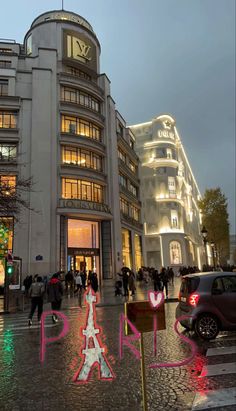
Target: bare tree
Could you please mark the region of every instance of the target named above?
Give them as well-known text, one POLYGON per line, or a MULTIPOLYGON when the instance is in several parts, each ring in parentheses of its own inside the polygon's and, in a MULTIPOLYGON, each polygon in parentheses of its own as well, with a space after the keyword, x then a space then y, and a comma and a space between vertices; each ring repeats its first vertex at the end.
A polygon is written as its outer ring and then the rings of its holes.
POLYGON ((14 216, 17 222, 22 208, 30 209, 30 204, 25 198, 25 194, 32 191, 32 177, 25 179, 17 179, 12 183, 11 179, 12 175, 4 173, 3 177, 3 171, 0 170, 0 213, 1 217, 14 216))

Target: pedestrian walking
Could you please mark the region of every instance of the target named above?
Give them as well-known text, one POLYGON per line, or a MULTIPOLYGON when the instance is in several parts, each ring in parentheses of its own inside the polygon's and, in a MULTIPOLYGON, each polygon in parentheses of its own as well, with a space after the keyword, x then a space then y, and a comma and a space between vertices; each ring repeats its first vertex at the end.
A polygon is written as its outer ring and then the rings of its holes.
POLYGON ((97 275, 94 271, 91 275, 90 282, 91 287, 95 293, 98 291, 98 280, 97 275))
POLYGON ((163 292, 165 288, 166 298, 167 300, 168 298, 168 284, 169 280, 167 271, 166 270, 164 266, 161 270, 161 280, 163 284, 163 292))
POLYGON ((41 277, 37 275, 37 281, 32 283, 29 290, 28 294, 31 299, 31 310, 28 319, 28 325, 32 327, 32 319, 35 311, 38 306, 38 322, 40 323, 43 310, 43 297, 45 289, 44 288, 44 284, 41 277))
POLYGON ((81 308, 82 304, 82 292, 83 286, 82 282, 81 273, 79 272, 77 272, 75 279, 76 288, 75 293, 76 295, 78 292, 78 299, 79 305, 81 308))
POLYGON ((25 288, 25 296, 28 297, 29 297, 29 290, 32 283, 32 276, 27 275, 23 282, 23 284, 25 288))
POLYGON ((135 285, 135 278, 134 273, 135 272, 131 271, 130 270, 128 279, 129 289, 130 290, 132 297, 135 293, 136 288, 135 285))
MULTIPOLYGON (((49 303, 50 301, 52 310, 60 311, 62 299, 63 293, 63 287, 61 282, 59 278, 59 274, 55 273, 52 277, 48 284, 47 291, 49 303)), ((52 320, 55 324, 58 320, 57 316, 54 313, 52 316, 52 320)))
POLYGON ((160 276, 158 272, 158 270, 154 270, 152 277, 153 278, 154 290, 155 292, 160 291, 161 291, 161 283, 160 276))
POLYGON ((128 280, 129 278, 128 273, 129 269, 125 267, 124 266, 121 270, 122 272, 121 277, 122 275, 123 288, 124 292, 124 296, 128 296, 128 280))

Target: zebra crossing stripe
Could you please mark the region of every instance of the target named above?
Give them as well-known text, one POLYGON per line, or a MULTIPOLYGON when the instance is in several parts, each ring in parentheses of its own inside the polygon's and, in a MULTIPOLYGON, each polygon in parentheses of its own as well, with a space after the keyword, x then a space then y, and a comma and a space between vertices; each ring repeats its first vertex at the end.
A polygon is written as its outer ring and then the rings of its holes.
MULTIPOLYGON (((216 390, 212 390, 204 391, 196 393, 193 403, 192 407, 192 411, 204 410, 221 407, 232 406, 236 406, 236 386, 231 388, 227 388, 216 390)), ((200 378, 207 377, 211 377, 220 376, 224 374, 236 374, 236 362, 231 362, 229 363, 225 362, 220 364, 207 365, 203 367, 201 373, 200 378)), ((209 357, 227 355, 234 355, 236 352, 236 346, 232 346, 230 347, 226 347, 208 348, 206 356, 209 357)))
POLYGON ((207 354, 205 355, 209 356, 224 355, 232 354, 236 354, 236 346, 230 346, 228 347, 223 347, 211 348, 207 350, 207 354))
POLYGON ((205 410, 213 408, 231 406, 236 405, 236 387, 232 387, 234 388, 230 388, 208 391, 202 393, 198 393, 196 394, 192 408, 192 411, 196 411, 205 410))
POLYGON ((228 374, 232 374, 236 373, 236 362, 233 362, 229 363, 224 363, 211 365, 207 365, 203 367, 200 377, 210 377, 215 376, 228 374))

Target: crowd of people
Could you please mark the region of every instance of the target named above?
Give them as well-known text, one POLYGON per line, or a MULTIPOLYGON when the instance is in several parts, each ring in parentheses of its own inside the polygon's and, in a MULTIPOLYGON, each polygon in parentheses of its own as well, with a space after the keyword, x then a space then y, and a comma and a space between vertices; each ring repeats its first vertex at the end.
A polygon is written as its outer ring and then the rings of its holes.
MULTIPOLYGON (((88 272, 84 271, 68 271, 68 273, 64 275, 60 272, 53 274, 50 279, 46 276, 42 277, 36 274, 35 276, 26 276, 23 284, 25 288, 25 296, 31 299, 31 307, 28 319, 28 325, 32 327, 32 321, 35 310, 37 309, 38 322, 40 323, 43 310, 44 299, 51 303, 51 307, 52 311, 60 311, 63 294, 74 296, 78 294, 79 305, 81 306, 82 300, 82 291, 86 289, 89 284, 95 293, 98 291, 98 278, 96 273, 91 271, 88 272)), ((55 312, 52 316, 52 320, 55 324, 58 320, 55 312)))

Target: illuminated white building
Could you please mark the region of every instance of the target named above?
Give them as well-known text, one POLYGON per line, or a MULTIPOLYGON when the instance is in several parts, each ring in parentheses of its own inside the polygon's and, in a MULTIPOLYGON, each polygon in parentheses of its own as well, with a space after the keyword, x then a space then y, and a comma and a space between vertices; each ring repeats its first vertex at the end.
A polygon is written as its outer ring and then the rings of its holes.
POLYGON ((136 138, 136 150, 141 160, 141 194, 145 235, 146 261, 147 265, 158 268, 162 266, 173 266, 176 270, 181 266, 201 266, 202 240, 200 230, 200 214, 197 203, 200 193, 175 125, 175 120, 168 115, 162 115, 149 122, 135 125, 130 127, 136 138))
POLYGON ((14 236, 12 228, 12 216, 6 216, 11 233, 7 248, 23 260, 23 274, 47 274, 60 270, 78 269, 97 270, 100 284, 105 280, 113 279, 125 260, 132 269, 141 263, 142 226, 140 212, 138 169, 138 160, 133 147, 135 138, 122 122, 116 110, 115 103, 111 97, 110 82, 106 75, 100 73, 100 44, 90 24, 82 17, 74 13, 58 10, 42 14, 34 20, 22 44, 7 40, 0 42, 0 161, 1 169, 0 184, 8 182, 9 186, 14 187, 18 177, 26 178, 33 177, 34 184, 33 191, 27 195, 31 209, 38 211, 25 210, 21 217, 21 224, 14 224, 14 236), (118 146, 124 148, 126 158, 123 163, 124 173, 127 177, 127 187, 123 194, 119 175, 118 146), (120 211, 120 197, 128 199, 130 205, 124 210, 120 211), (129 249, 127 250, 123 233, 127 234, 129 249), (121 136, 121 122, 123 129, 121 136))

